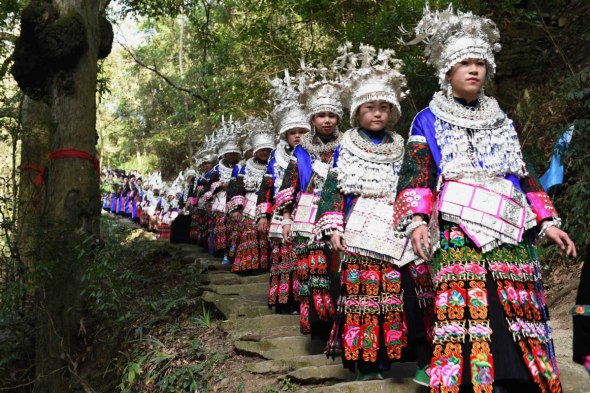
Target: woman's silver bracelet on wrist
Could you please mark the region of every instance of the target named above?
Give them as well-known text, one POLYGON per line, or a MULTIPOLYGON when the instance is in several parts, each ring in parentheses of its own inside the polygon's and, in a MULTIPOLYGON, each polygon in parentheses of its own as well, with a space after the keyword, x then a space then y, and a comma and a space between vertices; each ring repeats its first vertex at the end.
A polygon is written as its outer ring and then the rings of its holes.
POLYGON ((294 224, 292 219, 283 219, 281 222, 281 226, 290 225, 294 224))
POLYGON ((406 229, 405 233, 407 237, 411 237, 411 236, 416 229, 421 226, 426 226, 427 224, 427 222, 423 220, 419 220, 421 221, 414 221, 407 226, 406 229))

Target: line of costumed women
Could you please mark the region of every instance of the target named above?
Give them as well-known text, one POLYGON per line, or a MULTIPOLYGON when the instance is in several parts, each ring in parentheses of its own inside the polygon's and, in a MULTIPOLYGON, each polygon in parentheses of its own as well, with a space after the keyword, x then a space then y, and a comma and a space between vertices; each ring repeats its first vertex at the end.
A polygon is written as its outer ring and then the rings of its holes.
POLYGON ((228 189, 228 199, 227 210, 232 219, 236 223, 235 227, 238 234, 235 255, 231 271, 245 273, 268 269, 268 261, 269 257, 267 233, 259 233, 256 222, 256 210, 259 190, 265 174, 272 149, 276 146, 275 136, 272 130, 272 126, 269 120, 258 118, 249 118, 243 127, 248 132, 253 151, 253 157, 247 160, 240 170, 236 178, 232 180, 228 189))
POLYGON ((224 257, 223 263, 229 263, 227 254, 228 250, 228 237, 231 232, 231 226, 226 218, 227 192, 227 187, 232 177, 236 177, 239 170, 238 163, 241 157, 241 150, 238 144, 237 134, 235 131, 235 124, 232 119, 227 122, 222 119, 221 127, 216 134, 216 139, 215 143, 218 147, 218 157, 221 157, 218 163, 212 170, 208 182, 203 191, 205 200, 208 205, 206 209, 210 211, 208 227, 209 231, 208 247, 209 251, 212 255, 217 255, 222 254, 224 257))
POLYGON ((491 20, 468 13, 456 13, 450 8, 443 12, 431 12, 427 7, 416 29, 417 37, 411 44, 425 40, 427 61, 435 67, 442 89, 435 93, 428 107, 414 118, 401 172, 396 206, 396 224, 405 227, 415 252, 427 259, 431 247, 434 283, 436 287, 434 341, 430 380, 431 392, 562 392, 541 276, 541 269, 533 242, 535 233, 552 241, 564 241, 567 255, 575 255, 575 247, 565 232, 559 229, 560 221, 552 203, 535 178, 529 174, 522 159, 520 145, 513 124, 494 99, 484 95, 483 85, 495 72, 494 52, 499 50, 499 31, 491 20))
POLYGON ((286 70, 284 78, 276 78, 270 81, 273 88, 271 92, 275 101, 275 106, 272 113, 273 123, 279 136, 279 142, 276 149, 272 153, 259 192, 257 204, 257 216, 259 233, 268 233, 271 249, 271 260, 268 302, 269 307, 275 307, 276 313, 299 313, 299 282, 297 276, 297 259, 292 242, 284 242, 282 230, 282 216, 275 208, 275 198, 283 181, 284 175, 295 147, 300 144, 301 139, 311 128, 306 114, 301 107, 298 101, 299 95, 295 78, 292 78, 286 70))
POLYGON ((206 201, 204 197, 205 187, 211 175, 211 170, 216 159, 216 155, 209 150, 209 142, 207 139, 202 150, 195 160, 198 167, 198 171, 193 192, 191 196, 192 200, 190 214, 191 218, 190 225, 189 239, 193 242, 203 247, 206 245, 207 221, 206 201))
POLYGON ((329 250, 322 241, 317 241, 312 234, 317 212, 317 205, 336 147, 340 143, 341 135, 337 126, 342 117, 341 86, 337 81, 330 79, 333 70, 313 68, 302 66, 303 86, 300 99, 307 112, 307 118, 312 131, 303 137, 300 145, 296 147, 284 175, 283 182, 276 196, 276 209, 283 217, 283 239, 288 244, 292 243, 298 260, 297 278, 299 285, 300 311, 300 329, 302 333, 310 333, 326 342, 336 312, 335 305, 337 290, 330 292, 333 288, 335 269, 331 268, 336 257, 329 250))
POLYGON ((356 372, 357 380, 382 379, 381 372, 388 368, 391 362, 402 359, 402 350, 410 344, 415 351, 423 383, 428 383, 423 372, 429 363, 431 347, 428 339, 434 294, 428 268, 406 246, 405 234, 393 231, 393 206, 404 149, 404 139, 389 128, 401 118, 400 102, 405 96, 406 79, 401 72, 402 62, 395 58, 392 50, 376 51, 373 47, 361 45, 359 53, 348 53, 348 44, 340 48, 341 56, 335 61, 348 67, 343 81, 350 108, 351 124, 358 126, 346 132, 334 154, 331 168, 323 188, 315 230, 316 236, 330 241, 332 249, 343 253, 341 269, 341 292, 338 307, 338 317, 332 332, 328 350, 332 352, 341 347, 344 366, 356 372))

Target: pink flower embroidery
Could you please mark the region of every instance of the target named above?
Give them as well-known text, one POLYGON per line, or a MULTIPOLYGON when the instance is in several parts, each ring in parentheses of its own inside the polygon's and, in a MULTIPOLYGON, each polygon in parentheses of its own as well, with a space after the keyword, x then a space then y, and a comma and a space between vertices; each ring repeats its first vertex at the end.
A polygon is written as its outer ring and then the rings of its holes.
POLYGON ((451 267, 452 269, 452 273, 457 276, 465 273, 465 267, 459 264, 456 264, 451 267))
POLYGON ((466 271, 471 273, 475 275, 482 275, 486 273, 486 271, 483 267, 476 263, 471 263, 473 264, 469 264, 466 268, 466 271))
POLYGON ((456 385, 459 377, 460 369, 459 364, 448 363, 443 366, 441 373, 442 375, 443 384, 446 386, 451 387, 456 385))
POLYGON ((452 227, 450 233, 450 238, 453 239, 460 238, 464 238, 464 235, 461 229, 457 227, 452 227))
POLYGON ((433 366, 435 367, 431 367, 430 384, 430 385, 434 387, 438 387, 440 386, 440 382, 442 378, 442 367, 440 366, 433 366))
POLYGON ((398 330, 396 330, 390 329, 392 330, 388 330, 386 334, 386 343, 390 344, 401 339, 402 335, 402 331, 398 330))
POLYGON ((510 302, 515 303, 518 301, 518 296, 515 289, 511 286, 508 286, 506 289, 507 296, 510 301, 510 302))
POLYGON ((346 347, 350 349, 354 349, 354 348, 358 347, 358 342, 360 330, 360 326, 351 325, 347 325, 345 328, 345 332, 344 339, 346 347))
POLYGON ((418 264, 420 265, 416 265, 416 267, 415 267, 418 274, 425 275, 423 274, 428 274, 429 272, 427 267, 426 264, 418 264))
POLYGON ((446 292, 442 292, 437 295, 436 298, 435 304, 438 309, 447 307, 448 303, 448 292, 444 291, 446 292))

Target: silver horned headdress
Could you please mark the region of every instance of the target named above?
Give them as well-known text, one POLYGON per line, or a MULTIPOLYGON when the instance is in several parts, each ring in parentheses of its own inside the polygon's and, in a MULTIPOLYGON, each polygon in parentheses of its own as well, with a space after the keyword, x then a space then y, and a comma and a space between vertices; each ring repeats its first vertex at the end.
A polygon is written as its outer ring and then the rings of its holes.
POLYGON ((259 150, 265 148, 273 149, 275 146, 275 136, 272 130, 272 125, 269 119, 265 119, 256 117, 254 118, 249 118, 244 124, 244 129, 248 132, 252 145, 254 155, 259 150))
POLYGON ((415 28, 416 38, 407 44, 412 45, 423 41, 426 43, 425 54, 428 59, 427 63, 434 66, 437 70, 440 85, 443 89, 447 87, 446 73, 457 63, 466 59, 482 59, 487 62, 488 74, 488 79, 492 77, 496 69, 494 54, 502 49, 499 43, 500 33, 494 22, 487 18, 475 15, 470 12, 464 13, 459 11, 455 14, 451 4, 445 11, 431 11, 427 2, 424 10, 423 17, 415 28))
POLYGON ((377 50, 372 46, 360 44, 358 53, 348 52, 352 45, 348 42, 339 47, 340 56, 334 61, 347 66, 347 73, 343 80, 346 86, 345 95, 350 106, 350 122, 354 124, 358 108, 364 103, 377 100, 385 101, 391 104, 396 114, 392 119, 395 123, 401 115, 400 102, 407 96, 408 92, 405 88, 407 84, 405 76, 400 72, 404 62, 394 57, 396 53, 390 49, 381 49, 377 50))
POLYGON ((225 121, 225 119, 222 115, 222 120, 221 125, 219 129, 216 134, 217 140, 218 152, 218 156, 222 156, 228 153, 242 153, 238 142, 238 138, 241 130, 241 124, 233 120, 231 114, 229 121, 225 121))
POLYGON ((343 86, 340 80, 342 70, 338 66, 329 68, 320 65, 316 67, 307 66, 303 60, 301 60, 301 79, 302 91, 300 100, 307 110, 307 117, 310 122, 314 115, 323 112, 330 112, 335 114, 341 119, 343 114, 342 101, 342 92, 343 86))
MULTIPOLYGON (((284 138, 287 131, 296 128, 303 128, 309 131, 311 130, 307 115, 299 103, 298 99, 301 92, 297 89, 302 87, 303 83, 297 84, 295 78, 290 76, 287 69, 283 78, 276 77, 268 82, 272 85, 271 93, 275 102, 275 106, 272 113, 273 122, 279 136, 284 138)), ((303 82, 303 78, 299 78, 300 82, 303 82)))

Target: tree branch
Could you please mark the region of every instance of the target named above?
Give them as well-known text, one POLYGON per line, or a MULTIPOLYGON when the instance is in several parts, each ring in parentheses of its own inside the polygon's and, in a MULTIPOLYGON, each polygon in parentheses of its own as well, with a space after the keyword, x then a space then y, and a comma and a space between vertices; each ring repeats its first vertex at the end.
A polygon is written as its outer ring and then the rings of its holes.
POLYGON ((120 42, 118 42, 122 47, 132 58, 137 64, 146 69, 153 72, 157 75, 173 88, 184 92, 189 94, 193 97, 201 101, 205 104, 208 104, 208 100, 201 95, 185 87, 179 86, 175 83, 169 78, 163 74, 153 66, 148 65, 139 60, 132 51, 120 42))

